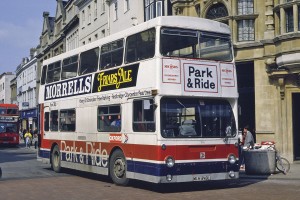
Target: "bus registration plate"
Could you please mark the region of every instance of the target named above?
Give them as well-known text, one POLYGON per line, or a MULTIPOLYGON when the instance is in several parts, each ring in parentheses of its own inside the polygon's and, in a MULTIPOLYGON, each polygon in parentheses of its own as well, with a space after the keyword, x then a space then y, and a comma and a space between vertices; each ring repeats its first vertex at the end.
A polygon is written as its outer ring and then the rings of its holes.
POLYGON ((193 179, 193 181, 207 181, 211 180, 211 177, 209 176, 194 176, 193 179))

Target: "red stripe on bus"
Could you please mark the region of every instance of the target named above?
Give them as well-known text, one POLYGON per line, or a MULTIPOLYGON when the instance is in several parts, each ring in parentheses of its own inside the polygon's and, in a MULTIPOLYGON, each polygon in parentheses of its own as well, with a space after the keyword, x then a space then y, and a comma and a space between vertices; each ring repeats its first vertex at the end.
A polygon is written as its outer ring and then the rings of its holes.
POLYGON ((238 149, 233 145, 222 145, 224 144, 216 145, 168 145, 164 151, 161 146, 157 145, 131 144, 118 144, 114 143, 94 142, 76 141, 76 145, 74 147, 74 141, 69 141, 47 140, 43 139, 42 148, 51 149, 52 144, 57 143, 62 151, 69 151, 78 153, 82 152, 91 154, 91 152, 106 150, 110 154, 111 150, 116 147, 121 148, 127 158, 128 157, 138 159, 152 160, 157 161, 164 161, 167 156, 174 156, 175 160, 179 160, 212 159, 226 159, 230 153, 238 157, 238 149))

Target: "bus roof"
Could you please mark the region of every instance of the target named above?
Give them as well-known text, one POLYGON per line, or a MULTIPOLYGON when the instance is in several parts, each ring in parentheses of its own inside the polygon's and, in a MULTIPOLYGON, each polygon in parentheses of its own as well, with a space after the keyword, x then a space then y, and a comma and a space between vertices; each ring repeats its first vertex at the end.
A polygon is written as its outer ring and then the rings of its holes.
POLYGON ((161 16, 142 23, 124 30, 105 37, 98 40, 77 48, 61 54, 44 61, 43 66, 48 64, 64 58, 66 54, 69 55, 74 55, 79 53, 99 46, 118 39, 124 38, 128 36, 148 29, 153 27, 162 26, 176 27, 183 28, 200 30, 204 31, 220 33, 227 34, 231 33, 229 26, 223 23, 203 18, 183 16, 161 16))

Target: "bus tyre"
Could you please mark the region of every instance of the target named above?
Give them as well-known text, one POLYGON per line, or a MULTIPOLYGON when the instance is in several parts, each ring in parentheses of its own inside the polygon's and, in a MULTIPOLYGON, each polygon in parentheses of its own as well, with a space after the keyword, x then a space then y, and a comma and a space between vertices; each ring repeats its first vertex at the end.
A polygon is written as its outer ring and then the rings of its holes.
POLYGON ((51 166, 54 171, 58 173, 62 172, 61 171, 61 167, 60 152, 59 148, 57 145, 55 146, 54 147, 51 154, 51 166))
POLYGON ((130 179, 126 178, 127 167, 127 163, 124 155, 122 151, 118 149, 119 150, 115 150, 111 156, 109 164, 109 168, 110 176, 112 180, 116 185, 120 185, 125 186, 128 184, 129 180, 130 179))

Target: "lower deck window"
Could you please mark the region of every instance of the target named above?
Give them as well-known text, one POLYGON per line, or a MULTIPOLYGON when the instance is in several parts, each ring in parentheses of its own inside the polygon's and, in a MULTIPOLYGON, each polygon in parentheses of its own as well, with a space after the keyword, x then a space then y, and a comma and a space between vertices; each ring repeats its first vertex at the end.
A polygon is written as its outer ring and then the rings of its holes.
POLYGON ((75 131, 76 119, 75 109, 72 109, 68 110, 60 110, 60 131, 75 131))
POLYGON ((146 99, 142 100, 135 100, 133 103, 133 131, 138 132, 154 132, 155 130, 154 111, 154 104, 153 99, 146 99))
POLYGON ((99 106, 98 108, 97 127, 99 132, 120 132, 121 130, 121 109, 120 105, 113 105, 111 106, 99 106))

